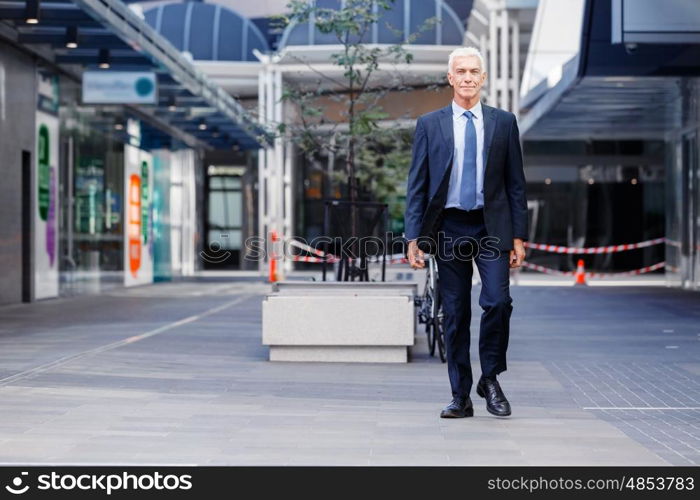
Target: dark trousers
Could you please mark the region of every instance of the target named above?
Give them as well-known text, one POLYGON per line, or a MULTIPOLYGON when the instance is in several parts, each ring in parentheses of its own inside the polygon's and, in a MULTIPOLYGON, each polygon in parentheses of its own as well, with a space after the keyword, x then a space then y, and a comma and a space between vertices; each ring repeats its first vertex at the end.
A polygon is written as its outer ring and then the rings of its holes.
POLYGON ((482 309, 479 340, 479 353, 482 375, 493 376, 506 370, 506 353, 509 335, 509 325, 512 308, 512 300, 509 293, 509 252, 490 248, 479 248, 478 244, 487 235, 481 210, 467 212, 456 209, 446 209, 439 233, 437 258, 440 298, 443 304, 446 351, 449 376, 453 397, 469 397, 473 381, 470 358, 471 287, 474 261, 478 269, 482 283, 479 304, 482 309))

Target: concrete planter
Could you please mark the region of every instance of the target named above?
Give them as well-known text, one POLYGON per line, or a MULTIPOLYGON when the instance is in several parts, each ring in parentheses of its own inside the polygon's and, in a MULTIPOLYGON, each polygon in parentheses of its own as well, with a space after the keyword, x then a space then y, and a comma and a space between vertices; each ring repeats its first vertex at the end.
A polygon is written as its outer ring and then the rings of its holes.
POLYGON ((270 346, 270 361, 378 362, 407 362, 408 346, 414 344, 415 316, 413 299, 418 285, 411 283, 354 282, 278 282, 273 285, 273 290, 263 302, 262 313, 263 332, 262 337, 263 344, 270 346))

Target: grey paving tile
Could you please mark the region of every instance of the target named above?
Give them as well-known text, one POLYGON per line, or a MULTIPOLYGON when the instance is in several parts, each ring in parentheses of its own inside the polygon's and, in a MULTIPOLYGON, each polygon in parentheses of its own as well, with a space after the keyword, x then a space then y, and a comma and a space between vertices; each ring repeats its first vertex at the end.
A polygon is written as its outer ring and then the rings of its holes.
MULTIPOLYGON (((700 294, 657 288, 512 288, 515 304, 509 350, 509 369, 499 377, 513 407, 513 417, 499 420, 486 412, 483 400, 473 394, 475 418, 453 421, 438 419, 439 411, 450 399, 445 366, 426 355, 424 336, 418 335, 409 365, 296 363, 269 363, 260 341, 261 285, 185 283, 116 291, 107 295, 45 301, 20 308, 0 308, 0 377, 119 340, 201 312, 247 293, 243 302, 163 334, 74 361, 0 387, 0 462, 111 463, 181 463, 245 465, 565 465, 700 464, 698 411, 683 407, 700 406, 700 355, 697 348, 697 325, 700 321, 700 294), (632 405, 678 407, 669 411, 624 410, 632 405), (681 347, 670 351, 663 347, 670 341, 681 347), (609 406, 624 408, 616 410, 586 409, 609 406), (594 320, 580 311, 596 311, 594 320)), ((479 376, 478 360, 472 352, 474 375, 479 376)))

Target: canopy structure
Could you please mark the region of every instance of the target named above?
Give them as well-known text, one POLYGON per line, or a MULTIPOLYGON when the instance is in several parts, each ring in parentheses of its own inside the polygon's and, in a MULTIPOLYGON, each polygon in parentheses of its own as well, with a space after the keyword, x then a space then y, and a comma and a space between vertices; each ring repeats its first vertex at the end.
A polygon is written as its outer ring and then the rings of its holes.
POLYGON ((254 53, 269 53, 270 49, 266 38, 257 26, 249 19, 234 10, 215 3, 206 3, 195 1, 189 1, 181 3, 161 4, 145 11, 144 16, 147 23, 179 50, 192 56, 194 66, 205 74, 214 82, 233 96, 255 98, 258 90, 258 75, 262 66, 254 53))
MULTIPOLYGON (((655 39, 648 33, 632 42, 616 39, 614 29, 617 9, 621 9, 622 3, 599 2, 587 0, 582 2, 580 15, 573 15, 567 20, 577 35, 577 49, 570 59, 553 67, 539 83, 525 90, 521 105, 521 132, 526 139, 545 140, 617 139, 656 140, 663 138, 666 132, 680 126, 685 111, 680 107, 681 77, 699 75, 700 46, 695 42, 697 34, 684 31, 673 32, 670 27, 655 39), (685 43, 679 42, 682 36, 687 37, 685 43), (672 43, 667 38, 673 34, 672 43)), ((647 3, 648 10, 638 9, 637 17, 645 13, 655 19, 661 14, 655 9, 656 3, 647 3)), ((550 26, 543 21, 534 37, 544 38, 550 26)), ((531 55, 536 66, 538 57, 547 58, 547 53, 539 54, 535 51, 531 55)), ((682 9, 680 15, 687 17, 682 9)))
MULTIPOLYGON (((442 0, 396 0, 391 9, 383 10, 375 2, 373 11, 381 17, 359 41, 368 44, 392 44, 409 41, 409 36, 413 34, 418 35, 411 43, 418 45, 462 45, 464 34, 464 25, 452 8, 442 0), (430 29, 421 30, 425 22, 430 19, 436 19, 436 23, 430 29)), ((324 34, 314 27, 315 20, 313 15, 309 22, 292 24, 285 30, 279 45, 281 50, 288 46, 313 45, 337 45, 338 41, 333 33, 324 34)), ((321 8, 340 9, 342 0, 317 0, 316 5, 321 8)))
MULTIPOLYGON (((83 70, 153 71, 157 74, 158 101, 157 105, 139 105, 138 111, 149 115, 166 129, 178 131, 193 139, 202 147, 222 149, 256 149, 260 147, 260 138, 265 136, 262 129, 234 98, 204 75, 191 61, 128 6, 120 0, 34 0, 12 1, 0 0, 0 19, 10 21, 15 30, 6 27, 7 35, 16 38, 16 42, 30 47, 63 68, 65 72, 79 78, 83 70)), ((151 139, 165 141, 169 135, 163 131, 161 139, 157 137, 158 132, 155 128, 151 139)))
POLYGON ((266 39, 257 27, 251 21, 232 10, 220 5, 194 2, 162 4, 145 12, 145 21, 179 50, 189 52, 194 60, 217 61, 257 61, 253 51, 269 52, 269 48, 266 39))

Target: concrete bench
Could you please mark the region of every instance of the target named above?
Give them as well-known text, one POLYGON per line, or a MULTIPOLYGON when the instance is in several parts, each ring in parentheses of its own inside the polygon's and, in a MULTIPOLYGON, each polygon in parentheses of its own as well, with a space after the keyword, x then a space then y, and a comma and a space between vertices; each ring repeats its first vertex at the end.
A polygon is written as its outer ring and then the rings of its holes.
POLYGON ((375 362, 407 362, 408 347, 414 343, 415 320, 414 297, 417 291, 417 285, 413 283, 359 282, 283 282, 273 283, 273 290, 263 302, 262 313, 263 332, 262 337, 263 344, 270 346, 270 361, 375 362))

